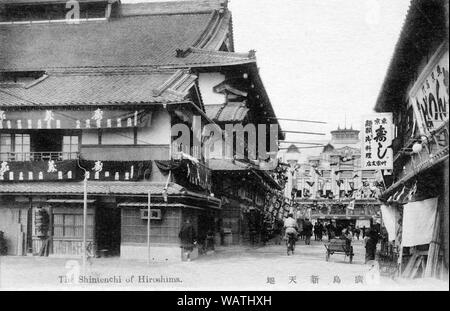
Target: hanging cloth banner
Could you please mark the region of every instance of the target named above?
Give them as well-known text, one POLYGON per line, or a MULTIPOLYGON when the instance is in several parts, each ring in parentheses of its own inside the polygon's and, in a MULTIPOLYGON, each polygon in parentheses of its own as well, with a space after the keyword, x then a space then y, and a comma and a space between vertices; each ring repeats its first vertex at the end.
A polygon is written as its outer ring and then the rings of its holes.
POLYGON ((427 244, 431 242, 436 218, 438 197, 430 199, 409 203, 404 206, 403 219, 402 247, 410 247, 418 245, 427 244))
MULTIPOLYGON (((152 169, 152 161, 99 161, 81 160, 79 165, 89 173, 89 179, 92 180, 117 181, 129 181, 150 180, 152 169)), ((81 172, 80 176, 84 176, 81 172)))
POLYGON ((155 163, 160 170, 165 173, 168 173, 168 171, 178 169, 181 165, 181 161, 179 160, 155 160, 155 163))
POLYGON ((381 205, 381 212, 383 223, 387 231, 389 241, 393 241, 396 240, 398 224, 398 221, 400 216, 397 210, 397 208, 391 206, 381 205))
POLYGON ((27 161, 23 162, 15 161, 8 162, 4 161, 1 163, 0 176, 0 181, 13 181, 17 182, 24 181, 37 181, 41 180, 44 181, 67 180, 73 181, 78 179, 83 174, 79 174, 79 170, 76 160, 62 160, 60 161, 51 159, 47 161, 27 161))
POLYGON ((109 128, 150 127, 152 112, 147 110, 117 110, 96 108, 91 110, 70 110, 68 109, 46 110, 10 111, 0 110, 0 129, 84 129, 109 128))

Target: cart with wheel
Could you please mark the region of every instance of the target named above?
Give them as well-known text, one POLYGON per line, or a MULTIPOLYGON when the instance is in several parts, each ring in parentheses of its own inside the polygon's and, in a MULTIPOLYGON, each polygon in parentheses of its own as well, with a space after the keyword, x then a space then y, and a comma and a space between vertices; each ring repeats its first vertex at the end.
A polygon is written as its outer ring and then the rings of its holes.
POLYGON ((324 245, 326 249, 326 261, 329 261, 331 255, 335 254, 336 253, 344 254, 345 256, 344 261, 346 257, 349 257, 349 262, 352 263, 354 255, 353 248, 353 247, 349 241, 341 239, 333 239, 328 243, 324 244, 324 245))

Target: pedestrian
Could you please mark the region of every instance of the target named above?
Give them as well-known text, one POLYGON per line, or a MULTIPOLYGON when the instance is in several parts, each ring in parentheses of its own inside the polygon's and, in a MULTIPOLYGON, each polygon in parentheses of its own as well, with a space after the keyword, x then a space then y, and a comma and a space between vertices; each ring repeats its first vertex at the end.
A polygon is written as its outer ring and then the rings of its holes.
POLYGON ((318 222, 317 235, 318 241, 322 241, 324 228, 322 223, 319 220, 318 222))
POLYGON ((187 261, 192 261, 191 260, 190 256, 194 248, 196 241, 197 235, 196 237, 196 232, 194 227, 191 223, 190 218, 186 219, 184 224, 183 224, 179 233, 179 237, 181 241, 181 247, 183 250, 183 254, 184 254, 187 261))
POLYGON ((318 240, 319 230, 319 221, 317 221, 314 225, 314 240, 316 241, 318 240))
POLYGON ((282 235, 283 225, 284 227, 283 221, 280 219, 276 219, 274 223, 274 231, 275 241, 275 245, 281 245, 282 235))
POLYGON ((365 226, 366 225, 364 225, 361 230, 362 232, 362 238, 364 239, 366 236, 366 230, 367 230, 365 226))
POLYGON ((306 218, 303 227, 303 229, 305 237, 305 243, 306 245, 310 245, 311 238, 313 229, 313 225, 312 224, 309 220, 310 219, 306 218))
POLYGON ((366 236, 365 241, 365 247, 366 251, 365 258, 365 263, 366 263, 371 260, 375 260, 376 252, 377 245, 379 240, 379 235, 377 231, 373 229, 369 229, 366 236))
POLYGON ((340 239, 345 240, 346 244, 346 248, 349 249, 350 249, 351 244, 352 240, 352 233, 348 227, 347 229, 343 229, 341 233, 340 239))
POLYGON ((213 250, 215 250, 215 238, 213 230, 209 229, 211 230, 208 230, 206 238, 206 251, 213 250))
POLYGON ((361 231, 359 227, 357 226, 355 229, 355 233, 358 240, 360 239, 360 235, 361 231))

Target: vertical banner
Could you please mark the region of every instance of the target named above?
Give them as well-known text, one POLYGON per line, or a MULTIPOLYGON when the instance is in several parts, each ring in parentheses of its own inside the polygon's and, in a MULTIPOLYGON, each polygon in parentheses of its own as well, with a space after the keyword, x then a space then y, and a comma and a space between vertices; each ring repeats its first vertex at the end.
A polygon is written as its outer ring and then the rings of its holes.
POLYGON ((361 162, 363 170, 381 170, 393 169, 393 152, 392 148, 393 132, 393 121, 392 113, 376 113, 364 116, 363 129, 364 136, 361 146, 361 155, 362 159, 361 162))

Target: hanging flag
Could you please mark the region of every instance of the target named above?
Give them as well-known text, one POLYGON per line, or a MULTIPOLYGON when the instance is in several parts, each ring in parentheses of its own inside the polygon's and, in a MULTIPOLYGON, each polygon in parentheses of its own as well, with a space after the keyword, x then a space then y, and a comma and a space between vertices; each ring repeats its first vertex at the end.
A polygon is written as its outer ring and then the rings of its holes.
POLYGON ((410 190, 407 196, 407 200, 410 202, 413 201, 414 195, 416 194, 417 190, 417 181, 416 181, 413 186, 410 190))
POLYGON ((321 173, 317 168, 314 168, 316 174, 320 176, 321 177, 323 177, 322 171, 321 173))
POLYGON ((353 210, 354 210, 356 200, 352 199, 354 200, 351 200, 347 207, 348 209, 353 210))
POLYGON ((395 202, 399 203, 403 203, 405 199, 406 199, 409 192, 407 191, 406 186, 403 186, 402 190, 397 192, 394 196, 393 199, 395 202))

